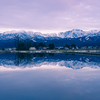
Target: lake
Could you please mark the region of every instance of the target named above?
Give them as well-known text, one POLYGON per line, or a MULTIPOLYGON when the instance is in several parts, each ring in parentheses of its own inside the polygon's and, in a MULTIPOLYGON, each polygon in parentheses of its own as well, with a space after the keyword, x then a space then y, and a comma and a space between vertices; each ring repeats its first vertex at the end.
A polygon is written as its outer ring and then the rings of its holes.
POLYGON ((0 55, 0 100, 100 100, 100 56, 91 55, 71 54, 42 54, 44 53, 36 54, 37 53, 31 54, 11 53, 3 53, 1 54, 0 55))

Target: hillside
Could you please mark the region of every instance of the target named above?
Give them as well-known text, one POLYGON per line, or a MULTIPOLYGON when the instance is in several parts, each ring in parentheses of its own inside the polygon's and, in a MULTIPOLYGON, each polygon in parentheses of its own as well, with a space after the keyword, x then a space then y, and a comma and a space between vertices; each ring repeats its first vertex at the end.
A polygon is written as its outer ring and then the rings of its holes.
POLYGON ((97 30, 93 31, 85 32, 85 31, 77 29, 72 29, 74 30, 63 32, 61 32, 57 34, 56 33, 49 35, 51 34, 43 34, 39 32, 32 32, 18 31, 20 32, 15 31, 0 33, 0 48, 4 48, 15 47, 15 44, 16 36, 19 36, 21 40, 25 41, 26 40, 28 39, 31 40, 32 45, 35 41, 37 43, 42 42, 47 44, 47 45, 51 43, 54 43, 56 47, 57 46, 65 46, 65 44, 70 44, 68 45, 74 44, 78 46, 93 46, 100 45, 100 31, 95 31, 97 30))

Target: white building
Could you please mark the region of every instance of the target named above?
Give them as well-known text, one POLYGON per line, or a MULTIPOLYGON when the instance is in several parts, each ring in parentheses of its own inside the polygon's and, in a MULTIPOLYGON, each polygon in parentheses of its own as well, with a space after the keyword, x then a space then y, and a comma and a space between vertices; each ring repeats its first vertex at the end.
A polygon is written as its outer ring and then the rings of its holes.
POLYGON ((45 50, 49 49, 49 47, 43 47, 43 50, 45 50))
POLYGON ((76 45, 76 49, 80 49, 77 47, 76 45))
POLYGON ((6 51, 11 51, 13 49, 11 48, 5 48, 6 51))
POLYGON ((85 47, 81 47, 81 49, 87 49, 86 45, 85 47))
POLYGON ((93 47, 92 46, 88 46, 88 49, 92 49, 93 47))
POLYGON ((30 47, 29 50, 36 50, 36 48, 34 47, 30 47))
POLYGON ((12 50, 16 50, 16 48, 12 48, 12 50))
POLYGON ((65 49, 70 49, 67 47, 65 47, 65 49))
POLYGON ((64 47, 56 47, 56 49, 60 49, 58 50, 63 49, 64 49, 64 47))

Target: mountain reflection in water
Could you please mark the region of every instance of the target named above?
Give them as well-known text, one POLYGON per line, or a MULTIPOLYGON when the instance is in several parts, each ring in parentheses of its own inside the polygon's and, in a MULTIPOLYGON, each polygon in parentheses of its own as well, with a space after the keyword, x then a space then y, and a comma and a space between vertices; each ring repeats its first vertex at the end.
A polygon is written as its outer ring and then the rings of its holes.
POLYGON ((0 54, 0 100, 100 100, 100 56, 82 55, 62 54, 24 54, 16 53, 18 54, 12 53, 3 53, 5 54, 0 54))
POLYGON ((100 56, 83 55, 81 55, 75 54, 77 55, 69 54, 44 54, 42 53, 38 54, 34 53, 36 54, 31 54, 27 53, 29 54, 25 53, 27 54, 21 53, 3 53, 5 54, 0 54, 0 66, 7 67, 8 69, 8 67, 12 68, 16 68, 20 67, 24 68, 29 67, 27 68, 34 67, 39 67, 43 65, 55 65, 53 66, 59 65, 61 67, 71 68, 74 69, 82 69, 80 68, 86 67, 95 68, 95 69, 100 67, 100 56))

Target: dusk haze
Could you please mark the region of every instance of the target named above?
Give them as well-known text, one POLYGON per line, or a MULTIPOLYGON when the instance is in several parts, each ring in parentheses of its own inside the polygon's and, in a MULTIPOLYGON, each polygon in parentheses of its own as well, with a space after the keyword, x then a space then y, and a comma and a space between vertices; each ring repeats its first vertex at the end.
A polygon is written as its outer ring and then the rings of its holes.
POLYGON ((100 0, 0 0, 0 100, 100 100, 100 0))

